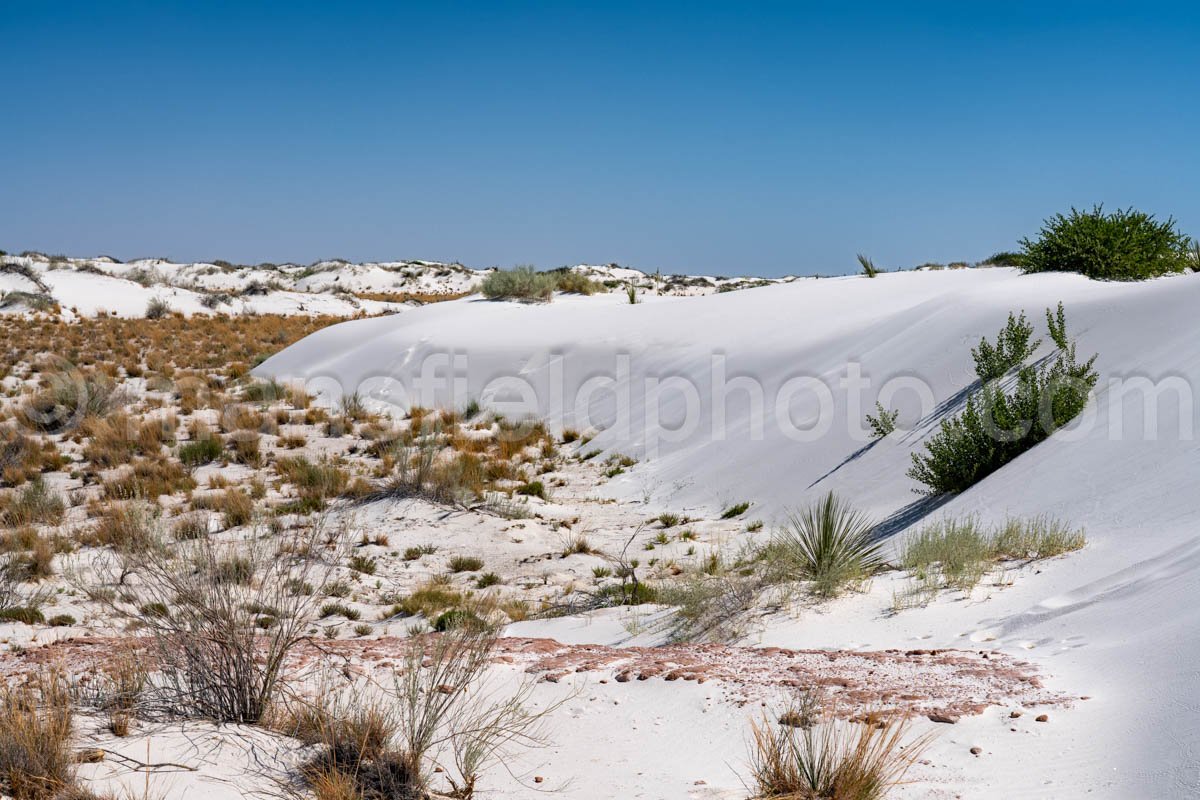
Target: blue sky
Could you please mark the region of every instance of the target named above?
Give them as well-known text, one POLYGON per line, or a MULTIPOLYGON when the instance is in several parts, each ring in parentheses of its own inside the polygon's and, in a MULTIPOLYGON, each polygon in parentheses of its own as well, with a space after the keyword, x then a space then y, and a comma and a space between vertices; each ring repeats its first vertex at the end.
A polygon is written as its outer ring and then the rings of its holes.
POLYGON ((1042 217, 1074 205, 1134 206, 1178 219, 1185 230, 1200 236, 1200 12, 1195 4, 1017 3, 859 4, 559 3, 60 3, 4 0, 0 13, 0 249, 243 261, 422 258, 462 261, 473 266, 594 262, 717 274, 837 273, 853 270, 856 251, 887 267, 983 257, 1036 230, 1042 217))

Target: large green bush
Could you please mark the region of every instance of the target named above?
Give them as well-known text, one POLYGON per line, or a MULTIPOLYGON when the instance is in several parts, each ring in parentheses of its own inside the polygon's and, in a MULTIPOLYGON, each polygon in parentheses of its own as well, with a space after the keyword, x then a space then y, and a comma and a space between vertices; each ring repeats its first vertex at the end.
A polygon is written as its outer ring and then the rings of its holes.
POLYGON ((1081 363, 1076 360, 1075 345, 1067 336, 1064 310, 1060 302, 1056 313, 1046 312, 1051 339, 1057 345, 1054 357, 1046 362, 1021 367, 1010 389, 1001 382, 986 383, 978 393, 970 397, 962 413, 942 422, 940 429, 926 442, 924 453, 913 453, 908 476, 925 485, 927 494, 960 493, 1044 440, 1073 419, 1082 411, 1098 378, 1093 366, 1096 355, 1081 363))
POLYGON ((1094 279, 1111 280, 1139 280, 1181 271, 1196 264, 1189 250, 1190 238, 1177 229, 1173 217, 1161 222, 1150 215, 1132 208, 1107 214, 1099 204, 1090 211, 1071 210, 1069 215, 1058 214, 1045 221, 1036 240, 1022 239, 1022 266, 1026 272, 1062 271, 1080 273, 1094 279))

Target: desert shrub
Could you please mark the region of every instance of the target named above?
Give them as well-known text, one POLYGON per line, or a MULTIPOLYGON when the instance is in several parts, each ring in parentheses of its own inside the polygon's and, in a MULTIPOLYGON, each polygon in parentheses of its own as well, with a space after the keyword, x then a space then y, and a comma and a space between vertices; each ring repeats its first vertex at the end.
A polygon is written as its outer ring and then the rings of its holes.
POLYGON ((249 402, 264 402, 269 403, 278 401, 288 395, 287 388, 273 380, 252 382, 244 387, 242 397, 249 402))
POLYGON ((237 489, 227 489, 214 499, 213 509, 222 514, 222 523, 225 528, 232 528, 247 524, 254 518, 254 500, 249 494, 237 489))
POLYGON ((982 265, 995 266, 1022 267, 1026 265, 1026 260, 1023 254, 1015 252, 1005 251, 1000 251, 993 254, 982 262, 982 265))
POLYGON ((28 482, 25 487, 16 491, 3 505, 0 511, 0 524, 10 527, 37 524, 56 524, 61 521, 65 512, 65 503, 61 496, 49 488, 42 477, 38 475, 28 482))
POLYGON ((380 686, 382 696, 369 698, 357 687, 322 692, 318 702, 293 701, 272 727, 318 748, 318 754, 300 768, 302 779, 320 800, 371 798, 413 798, 430 796, 435 771, 449 784, 449 797, 474 798, 483 772, 492 762, 505 762, 511 747, 544 745, 541 723, 550 710, 530 711, 526 706, 530 683, 524 681, 513 693, 480 693, 484 673, 491 659, 493 640, 488 632, 462 628, 444 634, 423 636, 419 646, 410 646, 390 686, 380 686))
POLYGON ((876 406, 876 415, 867 414, 865 419, 874 439, 880 439, 894 432, 896 421, 899 415, 899 410, 887 410, 877 401, 876 406))
POLYGON ((52 800, 70 796, 75 782, 75 760, 71 742, 73 731, 73 707, 69 688, 65 680, 56 673, 50 673, 28 683, 10 682, 0 692, 0 792, 19 800, 52 800))
POLYGON ((147 635, 157 677, 147 689, 146 708, 157 715, 210 719, 220 722, 257 723, 276 697, 286 658, 314 621, 318 598, 332 573, 333 561, 316 560, 327 544, 336 551, 339 540, 328 531, 314 527, 268 536, 259 531, 233 541, 207 537, 173 543, 156 531, 157 544, 134 552, 105 552, 96 560, 94 577, 76 582, 76 587, 116 615, 136 622, 147 635), (312 595, 290 591, 294 581, 315 586, 312 595), (166 616, 148 611, 166 606, 171 610, 166 616))
POLYGON ((229 435, 228 442, 229 449, 233 452, 234 457, 237 462, 253 467, 262 466, 262 455, 260 447, 261 437, 257 432, 249 430, 237 430, 229 435))
POLYGON ((178 456, 181 462, 190 467, 194 467, 209 463, 218 459, 223 451, 222 443, 214 434, 205 437, 192 440, 181 444, 178 449, 178 456))
POLYGON ((968 399, 965 409, 958 415, 943 421, 938 431, 925 442, 925 452, 914 452, 908 475, 925 486, 928 494, 961 492, 1038 444, 1081 413, 1098 378, 1093 366, 1096 355, 1082 363, 1077 361, 1074 343, 1068 340, 1064 310, 1060 302, 1056 315, 1046 311, 1048 325, 1057 348, 1055 356, 1042 364, 1020 367, 1012 390, 990 383, 968 399))
POLYGON ((126 502, 109 504, 103 507, 97 521, 83 540, 84 544, 109 546, 118 549, 136 549, 148 546, 153 542, 152 530, 155 519, 156 509, 148 503, 126 502))
POLYGON ((324 501, 328 498, 338 496, 346 491, 350 476, 337 465, 326 460, 312 462, 302 456, 283 458, 276 461, 275 468, 279 475, 295 485, 302 499, 305 510, 319 510, 324 507, 324 501))
POLYGON ((408 616, 423 616, 429 620, 435 619, 443 611, 456 607, 463 603, 465 599, 461 593, 442 583, 435 581, 429 581, 419 586, 407 597, 398 604, 395 610, 399 613, 408 616))
POLYGON ((349 559, 347 564, 350 569, 361 574, 373 575, 377 571, 378 565, 375 558, 356 554, 349 559))
POLYGON ((42 624, 46 623, 44 615, 39 608, 31 605, 23 606, 9 606, 0 608, 0 621, 17 622, 29 625, 42 624))
POLYGON ((480 290, 487 299, 511 299, 525 301, 550 301, 558 282, 553 274, 539 272, 528 266, 519 266, 511 270, 498 270, 488 275, 480 285, 480 290))
POLYGON ((480 558, 473 556, 464 556, 460 555, 452 557, 449 561, 448 566, 449 571, 455 573, 459 572, 476 571, 482 569, 484 565, 484 561, 480 558))
POLYGON ((179 463, 163 457, 136 458, 128 469, 124 469, 115 476, 102 482, 106 498, 117 500, 139 499, 153 500, 161 496, 190 491, 196 487, 196 482, 183 468, 179 463))
POLYGON ((720 517, 722 520, 732 519, 746 512, 750 506, 749 502, 744 501, 730 506, 724 509, 720 517))
POLYGON ((531 481, 517 488, 516 493, 523 496, 536 497, 545 500, 547 499, 547 491, 542 481, 531 481))
POLYGON ((62 458, 52 441, 40 444, 32 437, 22 432, 12 425, 2 425, 0 429, 0 485, 17 486, 46 469, 62 467, 62 458))
POLYGON ((982 338, 978 347, 971 350, 971 354, 975 364, 976 374, 980 381, 985 384, 1002 377, 1015 367, 1023 363, 1040 346, 1040 340, 1032 340, 1033 326, 1027 321, 1023 312, 1017 317, 1010 312, 1004 328, 998 333, 995 344, 990 343, 986 338, 982 338))
POLYGON ((1023 268, 1026 272, 1062 271, 1079 273, 1094 279, 1109 280, 1139 280, 1182 271, 1194 265, 1189 250, 1190 238, 1177 229, 1173 218, 1159 222, 1153 216, 1131 208, 1106 215, 1099 204, 1090 211, 1071 210, 1069 215, 1058 214, 1046 220, 1036 239, 1021 240, 1023 268))
POLYGON ((781 577, 810 581, 815 594, 827 597, 836 596, 849 584, 865 579, 882 566, 881 546, 874 538, 875 524, 831 492, 822 499, 800 512, 789 513, 786 524, 773 535, 764 556, 781 577))
POLYGON ((26 403, 21 412, 24 420, 37 429, 49 433, 58 433, 73 429, 90 416, 105 416, 121 402, 122 398, 107 377, 95 374, 86 374, 73 369, 53 373, 48 379, 48 386, 37 393, 26 403))
POLYGON ((147 320, 159 320, 169 315, 170 311, 170 307, 165 299, 158 297, 154 297, 148 303, 144 315, 147 320))
POLYGON ((603 285, 580 273, 564 267, 551 273, 555 278, 557 290, 563 292, 590 295, 603 290, 603 285))
POLYGON ((920 756, 928 740, 923 738, 907 743, 907 721, 897 715, 885 721, 842 722, 827 717, 812 725, 776 724, 765 718, 752 724, 750 748, 750 767, 758 798, 784 798, 798 800, 829 798, 833 800, 882 800, 920 756))

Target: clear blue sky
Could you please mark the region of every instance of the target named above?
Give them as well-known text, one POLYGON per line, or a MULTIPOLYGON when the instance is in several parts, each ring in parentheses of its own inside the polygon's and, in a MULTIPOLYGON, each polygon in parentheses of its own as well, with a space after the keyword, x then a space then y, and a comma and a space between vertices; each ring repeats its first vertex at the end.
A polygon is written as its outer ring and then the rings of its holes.
POLYGON ((189 3, 4 1, 0 11, 0 248, 111 256, 308 262, 324 257, 457 259, 472 266, 617 262, 650 270, 774 274, 848 271, 861 250, 887 268, 930 260, 978 259, 1013 244, 1052 212, 1099 202, 1175 216, 1187 232, 1200 233, 1200 4, 967 2, 912 4, 599 3, 593 4, 211 2, 189 3))

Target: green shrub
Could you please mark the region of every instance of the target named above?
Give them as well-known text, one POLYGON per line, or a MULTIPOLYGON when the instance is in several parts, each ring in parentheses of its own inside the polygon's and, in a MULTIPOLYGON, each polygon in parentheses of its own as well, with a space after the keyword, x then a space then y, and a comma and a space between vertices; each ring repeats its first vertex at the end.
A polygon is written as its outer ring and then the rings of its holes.
POLYGON ((453 556, 449 562, 449 570, 454 573, 480 570, 484 565, 484 561, 480 558, 472 556, 453 556))
POLYGON ((1172 217, 1160 223, 1153 216, 1131 208, 1106 215, 1099 204, 1087 213, 1072 208, 1069 215, 1058 214, 1046 220, 1036 240, 1022 239, 1022 266, 1026 272, 1062 271, 1079 273, 1094 279, 1111 280, 1139 280, 1182 271, 1193 264, 1189 249, 1190 238, 1178 230, 1172 217))
POLYGON ((811 580, 814 593, 826 597, 837 596, 846 585, 865 579, 882 566, 881 545, 874 540, 875 524, 831 492, 802 512, 789 514, 787 524, 774 535, 764 554, 773 569, 777 570, 781 578, 811 580))
POLYGON ((888 410, 877 401, 876 406, 877 415, 867 414, 865 418, 874 438, 880 439, 892 433, 895 429, 895 424, 899 414, 899 410, 888 410))
POLYGON ((926 443, 924 452, 911 454, 913 463, 907 474, 927 487, 925 494, 959 493, 1038 444, 1076 417, 1083 409, 1098 378, 1093 366, 1096 356, 1080 364, 1076 359, 1075 346, 1067 337, 1064 311, 1060 302, 1056 315, 1047 310, 1047 320, 1058 351, 1052 360, 1039 366, 1024 366, 1019 370, 1014 387, 1009 391, 995 384, 986 385, 968 400, 963 413, 942 422, 940 428, 926 443))
POLYGON ((985 384, 1002 377, 1015 367, 1023 363, 1040 344, 1040 340, 1032 340, 1033 326, 1027 321, 1023 312, 1017 317, 1010 312, 1005 326, 998 334, 994 345, 985 338, 981 338, 979 346, 971 351, 976 370, 976 374, 980 381, 985 384))
POLYGON ((537 497, 544 500, 548 500, 546 489, 542 481, 532 481, 517 488, 516 493, 523 496, 537 497))
POLYGON ((29 625, 45 623, 45 618, 42 612, 38 608, 30 606, 17 606, 0 609, 0 622, 19 622, 29 625))
POLYGON ((993 266, 1024 267, 1027 262, 1023 254, 1009 251, 998 251, 980 263, 984 265, 993 266))
POLYGON ((210 436, 181 444, 178 450, 178 456, 181 462, 190 467, 194 467, 209 463, 219 458, 223 449, 220 440, 214 436, 210 436))
POLYGON ((750 508, 750 503, 743 501, 726 508, 722 513, 720 518, 723 520, 732 519, 746 512, 750 508))
POLYGON ((519 266, 511 270, 498 270, 488 275, 481 284, 480 290, 487 299, 511 299, 529 302, 536 301, 547 301, 551 299, 558 282, 553 274, 539 272, 528 266, 519 266))

